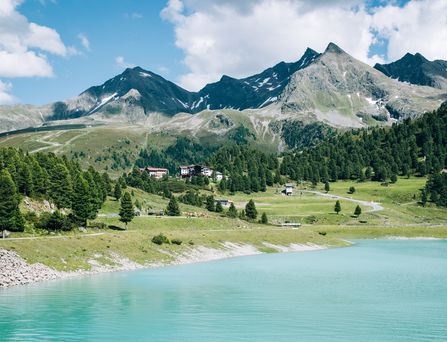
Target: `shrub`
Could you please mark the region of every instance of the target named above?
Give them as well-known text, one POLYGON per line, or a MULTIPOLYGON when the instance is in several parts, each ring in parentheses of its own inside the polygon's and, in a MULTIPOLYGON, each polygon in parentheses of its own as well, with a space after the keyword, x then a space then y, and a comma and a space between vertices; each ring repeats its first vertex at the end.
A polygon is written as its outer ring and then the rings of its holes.
POLYGON ((151 241, 156 244, 159 245, 165 244, 169 244, 170 242, 168 238, 164 235, 163 234, 159 234, 159 235, 154 236, 151 241))
POLYGON ((326 236, 327 233, 323 231, 317 233, 320 235, 325 236, 326 236))
POLYGON ((172 238, 171 243, 176 245, 180 245, 182 244, 182 240, 178 239, 173 239, 172 238))
POLYGON ((260 223, 265 224, 269 223, 268 222, 268 218, 265 212, 264 212, 261 217, 260 223))
POLYGON ((309 224, 313 224, 317 222, 318 220, 316 216, 312 215, 305 218, 305 223, 309 224))
POLYGON ((49 230, 63 230, 67 231, 72 229, 73 225, 67 216, 56 210, 55 212, 51 213, 42 213, 39 218, 39 221, 35 224, 36 228, 44 229, 49 230))
POLYGON ((39 218, 35 212, 33 212, 29 211, 31 212, 26 212, 24 215, 25 220, 30 223, 37 224, 39 222, 39 218))
POLYGON ((106 224, 103 222, 93 222, 89 225, 93 228, 100 229, 106 229, 108 228, 107 224, 106 224))
POLYGON ((353 186, 351 186, 348 191, 349 194, 354 194, 356 191, 355 187, 353 186))

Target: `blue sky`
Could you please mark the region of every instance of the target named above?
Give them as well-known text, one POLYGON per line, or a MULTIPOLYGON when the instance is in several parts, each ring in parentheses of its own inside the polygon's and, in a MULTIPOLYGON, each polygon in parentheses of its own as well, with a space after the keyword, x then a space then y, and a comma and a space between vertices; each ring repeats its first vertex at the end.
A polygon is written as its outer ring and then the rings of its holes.
POLYGON ((126 66, 139 66, 158 73, 190 90, 196 90, 208 82, 218 80, 224 73, 238 78, 258 72, 282 60, 290 61, 299 59, 307 46, 322 52, 329 41, 333 41, 357 58, 369 64, 399 59, 405 52, 420 52, 432 59, 437 58, 447 59, 447 49, 440 42, 447 41, 447 10, 447 1, 441 0, 316 0, 147 0, 0 0, 0 29, 0 103, 12 102, 42 104, 75 96, 90 86, 100 84, 124 70, 126 66), (31 53, 37 64, 31 69, 23 59, 23 49, 31 53), (19 32, 31 29, 39 33, 31 38, 19 32), (10 35, 2 34, 2 19, 10 35), (19 44, 11 43, 16 34, 21 37, 19 44), (2 59, 2 51, 10 57, 8 61, 2 59))
POLYGON ((92 85, 99 84, 121 72, 123 67, 116 65, 115 58, 121 55, 127 63, 141 66, 161 74, 166 77, 173 77, 186 68, 181 64, 182 52, 174 46, 174 35, 171 24, 160 19, 160 12, 167 2, 161 0, 141 1, 131 0, 84 1, 85 5, 79 6, 80 0, 60 0, 56 2, 48 1, 27 0, 19 9, 29 20, 55 29, 59 34, 66 45, 75 46, 82 54, 76 56, 62 57, 49 55, 49 60, 54 69, 54 77, 23 78, 11 79, 15 96, 27 103, 45 103, 74 96, 92 85), (84 49, 78 37, 79 33, 85 35, 90 43, 90 50, 84 49))

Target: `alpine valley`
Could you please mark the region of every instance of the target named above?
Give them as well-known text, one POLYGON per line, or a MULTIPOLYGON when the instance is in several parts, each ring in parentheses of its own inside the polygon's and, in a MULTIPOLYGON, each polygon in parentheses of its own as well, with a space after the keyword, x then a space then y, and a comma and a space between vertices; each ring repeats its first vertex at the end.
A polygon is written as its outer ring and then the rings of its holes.
POLYGON ((331 42, 322 54, 308 48, 298 61, 290 63, 282 62, 255 75, 240 79, 224 75, 219 81, 207 85, 198 92, 190 92, 154 73, 138 67, 128 69, 101 85, 90 87, 79 95, 70 99, 42 106, 20 105, 0 107, 0 132, 8 132, 32 128, 46 130, 61 126, 77 125, 111 127, 122 129, 129 126, 146 133, 195 137, 202 141, 221 141, 242 132, 260 144, 279 151, 295 147, 284 137, 291 128, 320 133, 326 130, 366 127, 380 125, 389 125, 393 122, 437 109, 447 98, 447 74, 445 70, 446 61, 429 61, 419 54, 413 55, 408 54, 399 61, 386 65, 377 65, 373 68, 355 59, 331 42))

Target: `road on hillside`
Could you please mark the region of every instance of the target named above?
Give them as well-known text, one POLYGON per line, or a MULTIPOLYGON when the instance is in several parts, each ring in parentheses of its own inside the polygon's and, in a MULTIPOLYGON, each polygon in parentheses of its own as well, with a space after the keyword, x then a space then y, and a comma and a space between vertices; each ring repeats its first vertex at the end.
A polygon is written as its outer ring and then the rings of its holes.
POLYGON ((104 232, 99 232, 101 233, 84 234, 69 236, 46 236, 28 237, 10 238, 0 239, 0 243, 2 241, 24 240, 28 240, 47 239, 64 239, 68 238, 87 237, 104 235, 106 233, 104 232))

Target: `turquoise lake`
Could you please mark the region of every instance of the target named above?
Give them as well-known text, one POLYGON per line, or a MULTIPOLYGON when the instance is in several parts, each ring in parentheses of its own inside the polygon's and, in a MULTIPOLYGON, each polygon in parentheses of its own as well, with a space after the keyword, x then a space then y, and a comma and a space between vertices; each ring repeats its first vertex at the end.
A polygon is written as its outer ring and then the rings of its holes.
POLYGON ((0 290, 0 341, 282 341, 447 341, 447 241, 383 240, 357 241, 354 247, 310 252, 263 255, 230 259, 206 263, 127 272, 121 272, 35 284, 29 286, 0 290))

